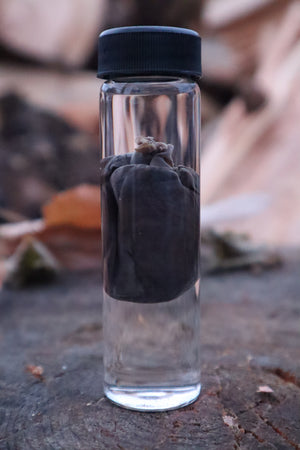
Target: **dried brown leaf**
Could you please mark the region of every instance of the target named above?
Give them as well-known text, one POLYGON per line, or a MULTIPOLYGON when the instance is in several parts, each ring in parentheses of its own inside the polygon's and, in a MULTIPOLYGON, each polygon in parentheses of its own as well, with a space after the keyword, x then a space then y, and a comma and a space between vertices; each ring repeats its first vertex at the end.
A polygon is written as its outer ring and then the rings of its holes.
POLYGON ((39 365, 40 366, 32 365, 27 365, 26 367, 26 371, 33 375, 36 378, 42 381, 44 379, 43 375, 44 371, 43 367, 39 365))
MULTIPOLYGON (((100 256, 101 252, 100 243, 100 190, 98 187, 89 185, 82 185, 61 193, 55 196, 50 204, 46 205, 43 210, 44 219, 26 221, 14 224, 8 224, 0 226, 0 256, 4 259, 10 257, 16 250, 20 244, 26 237, 31 236, 44 244, 50 251, 63 268, 79 270, 100 267, 100 256)), ((5 274, 5 262, 0 268, 0 286, 5 274)))
POLYGON ((82 270, 96 268, 100 268, 101 247, 100 242, 101 238, 100 229, 86 229, 67 226, 61 226, 59 227, 49 227, 37 235, 37 238, 46 245, 51 252, 62 267, 73 270, 82 270))
POLYGON ((74 188, 55 195, 50 203, 43 207, 43 214, 46 226, 47 227, 66 225, 80 228, 97 229, 100 227, 100 187, 89 185, 81 185, 74 188))

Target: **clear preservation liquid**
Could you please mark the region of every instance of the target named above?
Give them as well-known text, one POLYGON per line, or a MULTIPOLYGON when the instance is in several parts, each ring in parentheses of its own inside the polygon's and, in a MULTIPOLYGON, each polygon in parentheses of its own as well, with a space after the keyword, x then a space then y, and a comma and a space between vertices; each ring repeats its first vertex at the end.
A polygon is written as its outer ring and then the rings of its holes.
MULTIPOLYGON (((102 196, 102 233, 104 282, 103 305, 104 352, 104 388, 106 396, 116 403, 128 408, 146 411, 154 411, 171 409, 191 403, 200 393, 200 301, 199 296, 200 280, 199 275, 173 298, 165 300, 164 293, 170 291, 168 283, 176 283, 176 279, 165 277, 165 289, 161 282, 157 297, 148 298, 135 296, 130 299, 130 292, 122 297, 122 288, 111 286, 118 278, 117 269, 112 267, 111 248, 115 248, 115 260, 122 261, 120 240, 125 236, 119 230, 113 236, 111 223, 107 219, 107 201, 102 196), (113 239, 115 244, 106 246, 113 239), (116 299, 113 292, 120 292, 116 299)), ((101 88, 100 99, 100 115, 103 158, 133 154, 138 138, 152 136, 155 140, 172 146, 172 163, 177 170, 189 171, 200 178, 200 91, 196 82, 182 78, 143 77, 113 80, 104 83, 101 88)), ((174 208, 169 211, 168 202, 155 204, 148 217, 146 227, 155 224, 157 210, 161 207, 166 212, 158 211, 159 223, 157 227, 153 225, 153 235, 146 234, 145 252, 150 252, 144 259, 151 262, 151 251, 155 251, 152 263, 157 266, 167 253, 161 233, 166 233, 166 239, 182 227, 188 238, 189 228, 184 226, 188 213, 179 206, 178 214, 174 215, 174 208), (160 234, 159 246, 155 230, 160 234)), ((181 275, 190 264, 189 252, 184 253, 185 240, 183 231, 174 242, 174 257, 171 262, 181 275)), ((134 201, 129 208, 119 192, 127 192, 120 189, 118 194, 134 224, 140 217, 134 201)), ((125 263, 120 270, 123 275, 119 286, 126 285, 126 269, 130 285, 131 270, 125 263)), ((124 261, 133 259, 131 241, 122 252, 129 253, 124 255, 124 261)), ((127 168, 114 187, 126 181, 127 168)), ((197 258, 195 272, 199 266, 199 249, 195 248, 197 258)), ((176 194, 170 191, 170 201, 176 202, 176 194)), ((189 188, 183 176, 184 190, 189 188)), ((162 189, 167 189, 162 177, 162 189)), ((162 164, 165 171, 166 156, 162 164)), ((149 266, 149 273, 156 269, 149 266)), ((137 171, 143 166, 136 166, 137 171)), ((147 265, 143 269, 144 276, 147 265)))

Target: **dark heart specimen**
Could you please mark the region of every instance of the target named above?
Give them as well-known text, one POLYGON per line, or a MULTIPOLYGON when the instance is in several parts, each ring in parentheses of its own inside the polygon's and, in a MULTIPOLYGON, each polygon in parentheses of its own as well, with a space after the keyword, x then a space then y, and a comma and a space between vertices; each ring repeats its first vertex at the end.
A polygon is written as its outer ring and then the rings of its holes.
POLYGON ((102 222, 104 278, 104 289, 111 297, 122 300, 145 303, 152 303, 168 301, 177 297, 190 288, 199 278, 199 237, 200 233, 199 176, 193 169, 182 166, 174 167, 172 157, 173 145, 157 142, 152 138, 138 138, 137 147, 134 153, 104 158, 101 162, 102 222))

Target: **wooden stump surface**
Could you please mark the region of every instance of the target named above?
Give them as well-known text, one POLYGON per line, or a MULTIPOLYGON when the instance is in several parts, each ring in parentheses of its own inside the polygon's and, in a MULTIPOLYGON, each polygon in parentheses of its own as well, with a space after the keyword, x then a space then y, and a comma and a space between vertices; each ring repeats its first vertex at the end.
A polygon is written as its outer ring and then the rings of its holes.
POLYGON ((99 271, 82 274, 64 274, 52 285, 30 288, 19 291, 4 290, 0 294, 0 449, 40 450, 113 449, 223 449, 293 449, 300 447, 300 252, 285 253, 283 267, 259 274, 245 272, 202 278, 202 311, 201 334, 203 388, 199 400, 192 405, 175 411, 160 413, 142 413, 129 411, 115 406, 103 397, 102 381, 103 375, 102 355, 101 286, 99 271), (25 370, 28 365, 42 366, 44 370, 41 380, 25 370), (269 388, 274 392, 258 392, 269 388))

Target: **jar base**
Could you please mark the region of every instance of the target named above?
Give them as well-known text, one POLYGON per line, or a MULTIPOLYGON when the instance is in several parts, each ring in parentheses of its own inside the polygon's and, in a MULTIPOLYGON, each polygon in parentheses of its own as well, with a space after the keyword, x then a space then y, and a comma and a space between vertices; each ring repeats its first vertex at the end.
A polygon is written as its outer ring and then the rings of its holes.
POLYGON ((193 385, 169 387, 151 387, 143 388, 129 387, 110 385, 104 382, 104 393, 109 400, 118 405, 127 409, 135 410, 145 412, 165 411, 180 408, 188 405, 194 402, 199 396, 201 388, 201 384, 199 383, 193 385))

